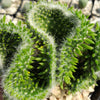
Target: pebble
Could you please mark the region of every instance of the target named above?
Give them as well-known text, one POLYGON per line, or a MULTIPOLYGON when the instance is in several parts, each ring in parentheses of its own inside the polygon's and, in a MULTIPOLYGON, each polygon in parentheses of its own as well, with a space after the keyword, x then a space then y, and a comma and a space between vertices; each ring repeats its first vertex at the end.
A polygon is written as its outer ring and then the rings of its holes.
POLYGON ((15 2, 17 0, 12 0, 12 2, 15 2))
POLYGON ((78 92, 73 96, 72 100, 83 100, 83 98, 80 92, 78 92))
POLYGON ((61 92, 60 87, 56 86, 56 87, 52 89, 51 93, 57 97, 59 97, 60 98, 61 96, 61 92))
POLYGON ((71 93, 70 95, 66 96, 66 100, 72 100, 73 96, 71 93))
POLYGON ((98 13, 100 13, 100 8, 97 8, 96 11, 98 13))
POLYGON ((7 9, 5 9, 7 13, 12 14, 14 14, 15 13, 17 9, 15 7, 11 7, 7 9), (13 10, 12 11, 12 9, 13 9, 13 10))
POLYGON ((56 97, 52 95, 50 98, 50 100, 58 100, 55 98, 56 97))
POLYGON ((22 18, 24 17, 22 15, 19 11, 17 14, 17 17, 22 18))
POLYGON ((11 19, 12 21, 12 17, 8 15, 6 16, 6 20, 7 24, 11 19))
POLYGON ((17 24, 18 20, 16 17, 13 21, 14 24, 17 24))

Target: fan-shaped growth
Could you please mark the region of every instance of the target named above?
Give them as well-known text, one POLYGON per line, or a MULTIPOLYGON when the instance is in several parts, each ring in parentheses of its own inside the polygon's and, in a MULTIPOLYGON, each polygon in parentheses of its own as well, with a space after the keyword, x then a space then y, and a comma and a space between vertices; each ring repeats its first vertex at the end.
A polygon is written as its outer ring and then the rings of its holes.
POLYGON ((86 86, 86 84, 82 85, 81 83, 85 83, 85 79, 87 82, 87 76, 90 80, 87 84, 88 87, 90 83, 91 85, 91 79, 95 77, 93 68, 89 66, 83 66, 90 62, 90 60, 91 56, 90 56, 89 52, 93 52, 91 50, 93 49, 92 45, 94 44, 95 35, 96 35, 95 33, 91 31, 91 29, 93 26, 82 13, 81 11, 74 11, 74 9, 70 8, 71 9, 67 9, 67 6, 59 3, 44 3, 38 2, 40 3, 35 4, 28 14, 28 22, 30 26, 34 29, 40 30, 45 32, 47 34, 54 36, 56 42, 59 49, 57 48, 58 53, 57 57, 58 61, 57 77, 58 81, 63 89, 63 83, 66 83, 67 86, 65 87, 68 88, 69 86, 69 90, 73 90, 70 92, 78 90, 80 90, 76 87, 80 86, 81 87, 80 89, 86 86), (87 71, 91 72, 90 73, 89 75, 87 71), (82 58, 82 62, 81 64, 81 60, 82 58))

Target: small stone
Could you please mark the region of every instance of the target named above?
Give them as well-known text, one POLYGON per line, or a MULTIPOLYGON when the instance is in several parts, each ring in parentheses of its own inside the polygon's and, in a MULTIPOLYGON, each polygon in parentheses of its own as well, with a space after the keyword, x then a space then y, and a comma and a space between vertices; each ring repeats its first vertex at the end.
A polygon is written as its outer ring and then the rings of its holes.
POLYGON ((6 20, 7 24, 11 19, 12 21, 12 17, 8 15, 6 16, 6 20))
POLYGON ((89 88, 89 92, 93 92, 94 90, 95 85, 94 85, 90 87, 89 88))
POLYGON ((19 11, 17 14, 17 17, 22 18, 24 17, 22 15, 19 11))
POLYGON ((72 94, 67 96, 66 95, 66 100, 72 100, 72 94))
POLYGON ((96 9, 96 12, 99 13, 100 13, 100 8, 96 9))
POLYGON ((15 7, 17 10, 18 6, 18 5, 13 3, 11 6, 11 7, 15 7))
POLYGON ((82 92, 83 100, 89 100, 89 96, 88 98, 90 92, 87 90, 83 90, 82 92))
POLYGON ((2 8, 9 8, 10 7, 12 3, 11 0, 2 0, 1 4, 2 6, 2 8))
POLYGON ((10 14, 14 14, 15 13, 17 9, 15 7, 11 7, 7 9, 6 8, 6 12, 10 14), (12 11, 12 9, 13 9, 13 10, 12 11))
POLYGON ((0 13, 6 13, 6 10, 2 9, 0 9, 0 13))
POLYGON ((83 100, 83 98, 80 92, 78 92, 73 96, 72 100, 83 100))
POLYGON ((83 9, 84 8, 86 7, 88 0, 79 0, 79 8, 83 9))
POLYGON ((56 97, 61 98, 61 93, 62 95, 60 88, 61 87, 56 86, 56 87, 52 89, 51 93, 56 96, 56 97))
POLYGON ((15 18, 13 21, 14 24, 17 24, 18 20, 18 19, 15 18))
POLYGON ((15 2, 17 0, 12 0, 12 2, 15 2))
POLYGON ((56 100, 55 96, 51 95, 53 96, 50 96, 50 100, 56 100))
POLYGON ((30 2, 25 2, 22 7, 21 10, 23 12, 27 12, 29 10, 31 5, 30 6, 30 2))

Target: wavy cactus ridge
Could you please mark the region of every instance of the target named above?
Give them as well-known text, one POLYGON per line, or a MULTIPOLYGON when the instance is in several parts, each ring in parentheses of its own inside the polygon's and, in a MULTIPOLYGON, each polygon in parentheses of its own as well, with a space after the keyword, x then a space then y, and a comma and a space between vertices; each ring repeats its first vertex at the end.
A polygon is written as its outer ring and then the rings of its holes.
MULTIPOLYGON (((8 55, 6 56, 10 59, 10 63, 8 67, 3 68, 4 72, 5 71, 2 76, 3 80, 2 81, 2 85, 4 88, 4 92, 8 99, 13 100, 41 100, 45 98, 49 93, 50 89, 53 88, 53 87, 55 83, 55 74, 56 62, 55 53, 56 55, 55 46, 56 46, 53 41, 54 41, 52 37, 49 37, 49 35, 39 34, 37 31, 33 32, 33 36, 30 32, 26 27, 22 27, 20 21, 16 26, 11 22, 10 22, 7 24, 5 24, 5 18, 4 16, 3 20, 0 20, 1 24, 0 25, 0 30, 2 30, 2 32, 0 34, 5 35, 0 37, 0 43, 3 49, 5 49, 5 54, 6 54, 8 49, 12 50, 12 51, 14 50, 13 56, 9 57, 9 55, 8 55), (10 42, 4 37, 8 34, 8 35, 11 34, 11 36, 9 38, 10 41, 12 38, 16 39, 14 40, 16 41, 8 43, 10 42), (17 43, 18 39, 21 39, 21 42, 18 42, 17 47, 15 44, 17 43), (18 38, 14 37, 15 34, 18 34, 18 38), (36 60, 38 62, 36 63, 38 66, 35 65, 34 66, 36 60), (34 70, 32 73, 32 69, 36 69, 34 73, 34 70), (10 47, 9 46, 12 44, 14 46, 10 47), (47 82, 44 81, 48 78, 47 82), (7 45, 9 47, 6 50, 7 45), (35 54, 36 52, 40 52, 36 54, 35 54), (15 49, 11 48, 14 47, 15 49), (38 80, 39 78, 41 80, 38 80), (4 33, 6 34, 1 34, 4 33), (8 42, 5 41, 7 40, 8 42), (42 59, 41 61, 39 60, 42 59), (39 73, 37 72, 40 71, 39 73), (35 80, 37 79, 38 81, 35 80), (38 83, 40 82, 41 84, 38 83), (33 38, 30 38, 31 37, 33 38), (37 78, 38 76, 38 79, 37 78)), ((0 53, 2 52, 1 50, 0 53)), ((9 54, 9 52, 7 53, 9 54)))
POLYGON ((29 11, 28 16, 28 22, 33 29, 35 29, 43 31, 53 36, 54 36, 55 40, 57 44, 57 48, 56 48, 58 53, 57 57, 58 67, 57 72, 58 84, 60 83, 61 88, 63 89, 63 83, 67 84, 66 85, 66 88, 69 89, 69 92, 73 93, 71 92, 80 91, 76 88, 81 87, 80 90, 86 86, 87 87, 91 84, 94 82, 92 81, 96 79, 96 75, 93 73, 95 72, 92 67, 90 67, 88 66, 90 57, 90 53, 87 57, 87 54, 84 53, 92 50, 96 34, 92 31, 90 30, 93 28, 94 24, 90 24, 90 23, 87 19, 82 13, 81 11, 76 10, 76 11, 71 8, 67 9, 67 7, 66 6, 59 3, 42 3, 40 2, 33 6, 33 8, 29 11), (85 62, 83 63, 87 66, 82 67, 80 63, 80 59, 82 58, 86 59, 86 55, 88 60, 85 62), (84 75, 79 73, 83 71, 86 74, 84 75), (88 74, 87 71, 91 72, 91 74, 88 74), (86 82, 86 83, 83 87, 83 83, 86 82), (90 82, 87 82, 87 80, 90 80, 90 82), (89 76, 89 78, 85 78, 88 76, 89 76), (59 46, 59 51, 58 49, 59 46), (61 50, 60 48, 61 46, 61 50), (85 81, 82 81, 83 80, 85 81))
POLYGON ((41 2, 37 4, 33 6, 33 7, 29 12, 27 15, 28 15, 28 22, 34 29, 38 29, 44 31, 44 32, 54 36, 55 37, 55 41, 58 43, 62 42, 64 38, 70 34, 70 32, 74 31, 76 26, 78 26, 80 22, 78 18, 73 14, 64 6, 63 6, 59 3, 53 4, 55 3, 41 3, 41 2))
MULTIPOLYGON (((49 86, 53 88, 54 85, 55 87, 56 81, 55 83, 56 74, 55 76, 56 64, 56 48, 55 50, 56 46, 56 43, 55 45, 54 38, 51 36, 50 36, 43 31, 42 30, 34 29, 36 30, 32 29, 30 30, 35 32, 32 33, 34 33, 33 36, 34 34, 38 36, 36 37, 41 37, 42 41, 44 41, 44 45, 41 45, 40 48, 42 47, 42 48, 46 46, 47 46, 46 50, 48 50, 46 54, 46 52, 44 53, 45 57, 47 53, 48 56, 49 54, 49 59, 47 56, 48 61, 47 59, 47 62, 44 63, 48 64, 46 65, 45 66, 49 67, 47 65, 49 64, 47 63, 49 63, 51 75, 52 79, 50 83, 51 83, 51 86, 49 86), (51 60, 50 61, 50 59, 51 59, 51 60)), ((34 59, 36 59, 35 57, 34 59)), ((37 38, 37 40, 38 40, 38 39, 37 38)), ((41 40, 40 39, 40 41, 41 41, 41 40)), ((43 56, 43 55, 42 54, 42 56, 43 56)), ((49 77, 49 76, 48 75, 48 77, 49 77)))
MULTIPOLYGON (((57 64, 58 64, 57 73, 57 80, 63 90, 64 87, 62 86, 66 84, 66 88, 69 92, 73 93, 74 92, 79 91, 84 88, 86 88, 90 85, 92 85, 97 78, 95 74, 96 71, 100 70, 99 65, 99 52, 93 49, 95 48, 99 51, 98 45, 100 40, 96 41, 96 37, 98 33, 99 33, 97 28, 97 34, 96 34, 91 30, 93 26, 85 17, 80 11, 74 11, 72 8, 68 9, 64 6, 58 3, 56 6, 56 4, 48 3, 38 3, 32 7, 35 9, 31 9, 28 14, 28 23, 31 29, 32 34, 28 31, 26 27, 21 27, 21 23, 20 23, 16 26, 10 22, 6 25, 1 19, 0 31, 1 29, 0 35, 4 34, 0 38, 0 48, 2 45, 2 49, 3 47, 5 53, 9 59, 6 62, 8 66, 6 71, 5 67, 4 69, 6 72, 3 76, 2 75, 3 79, 2 83, 4 88, 4 92, 8 95, 8 98, 17 100, 41 100, 45 98, 56 83, 55 81, 56 77, 56 73, 55 72, 57 64), (7 46, 8 40, 12 39, 11 37, 15 37, 15 33, 19 35, 14 38, 14 43, 12 47, 7 46), (6 51, 9 49, 8 51, 12 50, 14 55, 13 54, 10 58, 9 56, 9 52, 6 51), (10 39, 8 38, 6 41, 7 35, 9 35, 10 39), (46 22, 51 21, 50 25, 46 22), (52 13, 48 13, 49 9, 52 13), (68 11, 69 15, 66 13, 64 13, 68 11), (93 60, 96 62, 91 62, 91 60, 93 60), (59 19, 60 21, 60 27, 59 24, 59 19), (45 17, 46 15, 46 21, 45 19, 44 21, 45 17), (67 24, 67 20, 69 21, 67 24), (59 51, 58 49, 57 47, 59 47, 59 51), (60 44, 61 48, 59 46, 60 44), (43 15, 42 17, 40 16, 43 15), (70 29, 68 28, 71 27, 70 29), (63 30, 58 30, 61 29, 63 30)), ((0 53, 2 53, 3 49, 2 51, 1 50, 0 53)))
MULTIPOLYGON (((94 67, 93 67, 95 71, 98 71, 96 72, 97 74, 100 70, 100 61, 99 63, 100 55, 99 51, 100 49, 99 47, 100 43, 100 27, 99 23, 96 23, 95 32, 97 35, 94 41, 95 41, 95 45, 93 45, 94 48, 92 52, 92 57, 94 61, 93 65, 94 63, 94 67), (96 66, 96 67, 95 68, 95 66, 96 66)), ((99 79, 100 77, 96 77, 99 79)), ((98 73, 97 76, 99 76, 98 73)))
POLYGON ((63 88, 63 82, 67 83, 66 84, 66 87, 69 91, 69 93, 73 93, 77 91, 80 91, 81 89, 88 88, 89 86, 94 84, 96 79, 95 71, 97 71, 92 68, 92 64, 94 66, 90 61, 92 57, 90 53, 94 49, 93 45, 95 45, 95 38, 97 35, 91 29, 93 28, 94 24, 90 24, 90 23, 82 13, 82 12, 77 11, 77 10, 75 11, 71 8, 72 13, 76 14, 79 19, 81 20, 81 24, 80 26, 76 28, 76 33, 71 37, 67 37, 60 50, 61 51, 60 56, 60 67, 58 69, 60 72, 58 76, 58 79, 62 79, 64 81, 59 80, 60 83, 62 88, 63 88))

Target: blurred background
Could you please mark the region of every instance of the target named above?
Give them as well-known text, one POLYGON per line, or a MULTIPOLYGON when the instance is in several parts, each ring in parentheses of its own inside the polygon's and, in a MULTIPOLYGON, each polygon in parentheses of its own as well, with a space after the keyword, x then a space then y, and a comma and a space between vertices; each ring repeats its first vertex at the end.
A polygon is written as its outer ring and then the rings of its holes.
MULTIPOLYGON (((13 18, 13 22, 16 23, 17 23, 18 20, 24 20, 24 16, 26 12, 27 12, 30 7, 30 2, 31 1, 31 3, 35 2, 39 1, 38 0, 0 0, 0 17, 1 19, 3 15, 6 14, 7 16, 7 21, 12 20, 13 18)), ((73 6, 75 9, 81 9, 83 13, 87 16, 90 16, 91 14, 92 13, 92 16, 90 17, 90 21, 95 23, 95 22, 100 20, 100 0, 53 0, 55 2, 60 1, 62 3, 66 3, 68 6, 69 7, 73 6), (93 9, 92 9, 93 1, 95 1, 94 4, 93 9), (90 11, 92 10, 92 12, 90 11)), ((47 0, 47 2, 50 2, 51 0, 47 0)))

